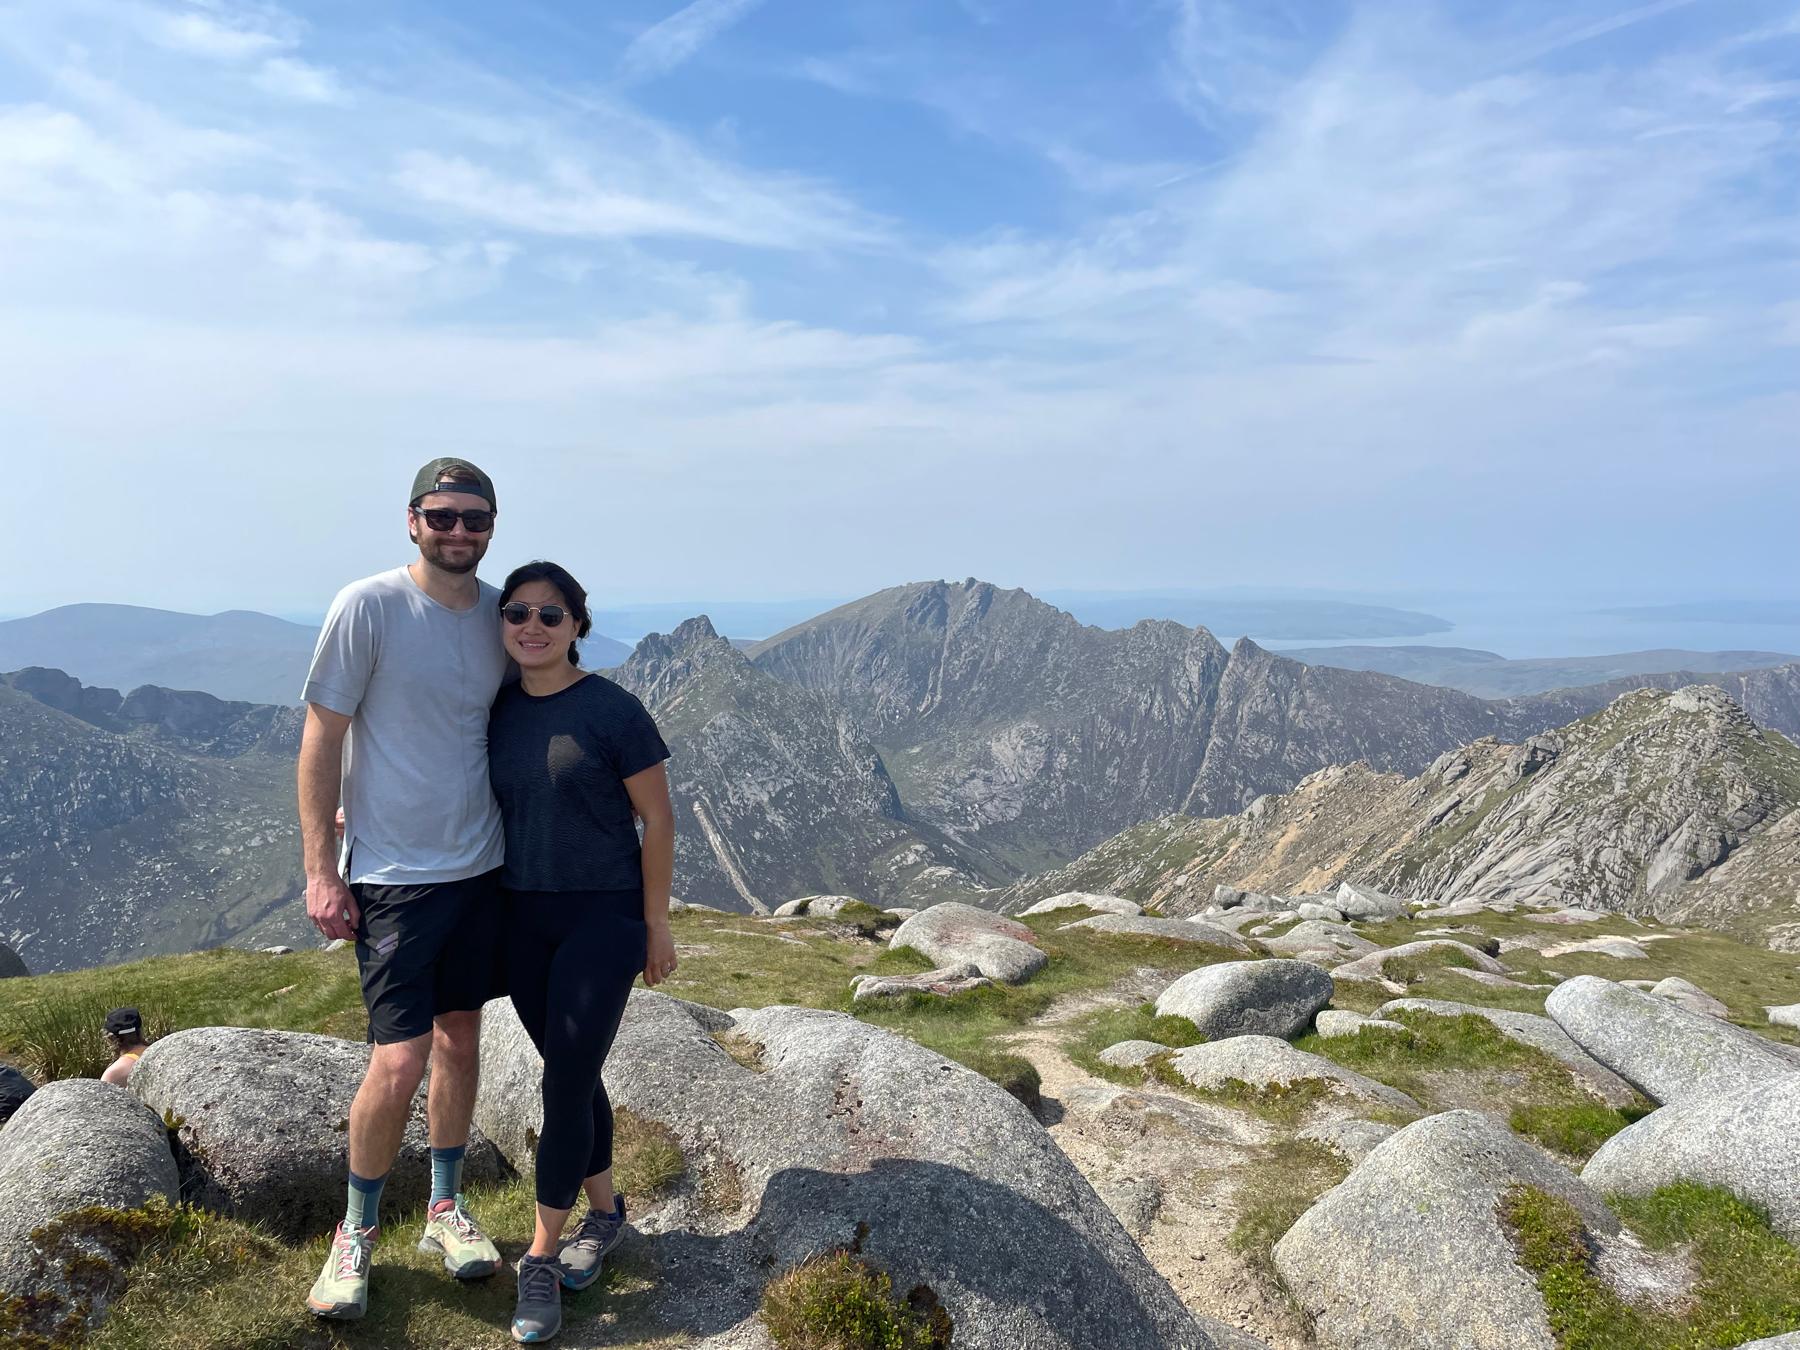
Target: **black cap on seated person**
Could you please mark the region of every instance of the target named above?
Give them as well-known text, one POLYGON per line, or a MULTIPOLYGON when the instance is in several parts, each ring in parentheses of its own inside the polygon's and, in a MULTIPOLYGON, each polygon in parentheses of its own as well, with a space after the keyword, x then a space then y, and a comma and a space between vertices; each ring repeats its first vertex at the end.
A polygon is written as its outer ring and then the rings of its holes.
POLYGON ((488 475, 467 460, 455 457, 440 457, 429 462, 418 471, 413 481, 409 504, 416 506, 422 498, 434 492, 455 492, 483 496, 491 509, 498 511, 492 482, 488 475), (446 480, 443 476, 447 470, 463 469, 474 478, 474 482, 459 482, 446 480))
POLYGON ((106 1016, 103 1029, 109 1034, 122 1037, 135 1037, 141 1034, 142 1024, 139 1010, 134 1007, 122 1007, 110 1011, 106 1016))

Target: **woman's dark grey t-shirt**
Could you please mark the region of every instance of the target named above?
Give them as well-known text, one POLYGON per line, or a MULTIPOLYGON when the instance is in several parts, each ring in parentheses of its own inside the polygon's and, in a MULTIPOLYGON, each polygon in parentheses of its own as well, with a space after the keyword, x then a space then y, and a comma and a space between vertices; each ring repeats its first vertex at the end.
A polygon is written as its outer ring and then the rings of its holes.
POLYGON ((517 683, 503 688, 491 711, 488 740, 490 777, 506 835, 503 885, 522 891, 612 890, 642 887, 641 848, 624 780, 670 757, 652 717, 634 695, 603 676, 590 674, 556 694, 533 698, 517 683))

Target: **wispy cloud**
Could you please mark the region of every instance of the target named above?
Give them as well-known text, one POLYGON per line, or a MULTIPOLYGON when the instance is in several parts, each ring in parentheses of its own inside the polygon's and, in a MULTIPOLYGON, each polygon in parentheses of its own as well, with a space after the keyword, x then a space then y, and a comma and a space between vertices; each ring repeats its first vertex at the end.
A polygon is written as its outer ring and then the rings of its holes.
POLYGON ((304 103, 331 104, 345 104, 351 101, 347 90, 333 71, 290 57, 276 57, 263 62, 254 78, 258 87, 278 97, 304 103))
POLYGON ((658 78, 684 63, 721 33, 738 22, 764 0, 693 0, 689 4, 645 31, 633 40, 619 60, 619 74, 627 83, 634 83, 658 78))
POLYGON ((215 0, 165 9, 144 6, 135 11, 143 32, 154 42, 169 49, 212 60, 232 62, 257 58, 292 46, 299 40, 300 26, 297 20, 276 6, 230 3, 226 0, 215 0))
MULTIPOLYGON (((1358 548, 1333 555, 1341 580, 1371 584, 1428 569, 1446 585, 1503 569, 1611 567, 1662 576, 1689 565, 1662 544, 1712 515, 1738 522, 1700 547, 1720 576, 1772 574, 1797 491, 1791 473, 1800 238, 1790 186, 1799 74, 1790 37, 1714 9, 1525 0, 1518 8, 1169 2, 1159 7, 977 5, 978 13, 856 0, 819 11, 783 54, 728 29, 748 5, 692 5, 634 39, 598 24, 556 23, 554 52, 532 47, 529 24, 471 32, 437 21, 437 7, 308 11, 306 24, 269 5, 165 0, 13 0, 0 25, 0 444, 46 466, 45 500, 79 501, 95 473, 145 457, 192 468, 209 547, 237 559, 222 602, 306 605, 353 567, 385 564, 382 517, 349 492, 301 559, 271 554, 256 511, 295 455, 358 484, 398 476, 449 445, 541 490, 510 521, 519 548, 588 547, 596 575, 616 568, 625 521, 679 519, 669 586, 771 585, 826 568, 846 587, 973 571, 1033 585, 1317 579, 1317 541, 1356 521, 1358 548), (731 59, 731 87, 691 116, 651 113, 626 80, 591 82, 570 71, 667 72, 714 40, 731 59), (607 530, 570 531, 564 486, 605 480, 607 530)), ((128 585, 223 583, 175 552, 155 579, 129 577, 104 553, 68 558, 72 516, 37 511, 12 541, 27 556, 59 559, 84 598, 121 598, 128 585)))

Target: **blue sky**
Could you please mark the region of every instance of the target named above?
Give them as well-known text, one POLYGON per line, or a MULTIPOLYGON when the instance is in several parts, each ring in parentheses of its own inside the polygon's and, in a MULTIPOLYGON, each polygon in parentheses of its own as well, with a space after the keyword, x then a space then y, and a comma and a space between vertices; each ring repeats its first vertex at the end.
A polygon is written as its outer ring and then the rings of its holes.
POLYGON ((558 556, 609 600, 854 594, 908 579, 972 575, 1036 589, 1283 585, 1379 593, 1470 590, 1656 599, 1792 593, 1800 466, 1800 3, 1764 0, 1640 3, 1335 3, 1331 0, 916 0, 267 4, 248 0, 0 0, 0 447, 27 485, 0 570, 0 613, 77 600, 314 612, 343 580, 404 559, 399 510, 413 467, 436 453, 466 453, 494 473, 504 500, 494 563, 558 556))

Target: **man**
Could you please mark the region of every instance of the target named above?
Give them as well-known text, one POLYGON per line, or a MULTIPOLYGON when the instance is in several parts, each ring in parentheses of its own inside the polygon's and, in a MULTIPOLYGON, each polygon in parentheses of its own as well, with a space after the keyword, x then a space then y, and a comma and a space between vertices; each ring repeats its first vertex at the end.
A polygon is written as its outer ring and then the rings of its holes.
POLYGON ((122 1007, 110 1011, 104 1019, 103 1030, 115 1059, 101 1075, 102 1081, 119 1086, 125 1086, 142 1053, 147 1047, 142 1032, 141 1015, 136 1007, 122 1007))
POLYGON ((307 1305, 322 1317, 355 1318, 366 1312, 370 1255, 379 1224, 379 1201, 429 1060, 433 1067, 427 1101, 432 1159, 432 1195, 421 1248, 441 1252, 450 1274, 467 1280, 493 1274, 499 1253, 464 1208, 459 1181, 476 1093, 480 1009, 490 995, 501 930, 498 879, 503 856, 502 824, 488 781, 486 735, 489 708, 507 672, 495 590, 475 575, 491 538, 497 506, 489 477, 467 461, 440 457, 418 471, 407 507, 407 528, 420 556, 409 565, 350 584, 334 599, 302 694, 307 707, 299 764, 299 797, 309 917, 325 938, 355 938, 372 1048, 370 1064, 350 1111, 348 1205, 307 1305), (343 816, 341 855, 335 841, 340 790, 343 816))

